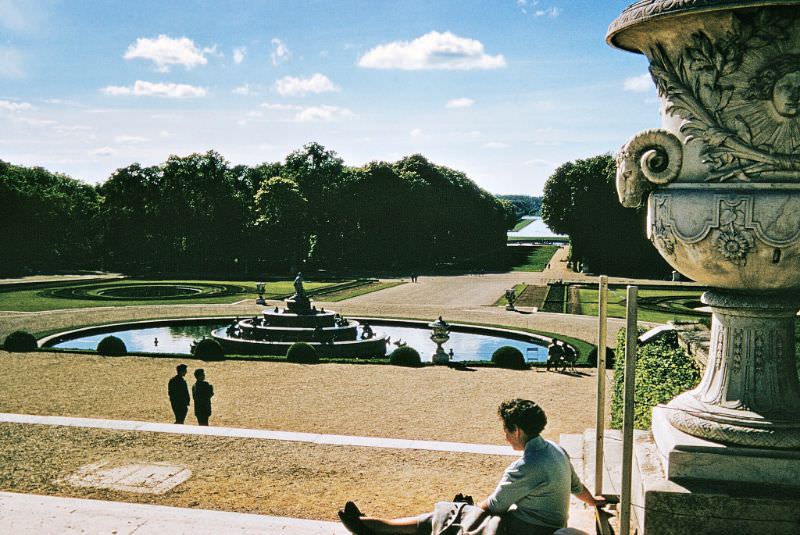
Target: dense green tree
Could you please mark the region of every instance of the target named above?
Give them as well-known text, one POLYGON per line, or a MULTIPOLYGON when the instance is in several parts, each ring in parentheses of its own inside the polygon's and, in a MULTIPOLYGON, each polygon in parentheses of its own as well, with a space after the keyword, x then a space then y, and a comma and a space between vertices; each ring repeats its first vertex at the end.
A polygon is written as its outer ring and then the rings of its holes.
POLYGON ((334 152, 313 142, 290 154, 283 163, 265 163, 254 166, 232 166, 215 151, 184 156, 171 156, 161 165, 145 167, 135 163, 117 170, 98 189, 38 168, 29 169, 0 162, 0 219, 6 229, 0 247, 13 253, 4 256, 0 269, 8 273, 39 269, 102 267, 130 273, 164 273, 236 275, 282 271, 303 266, 330 269, 427 269, 439 265, 479 265, 504 256, 497 253, 505 247, 505 231, 515 223, 513 203, 496 199, 458 171, 434 164, 418 154, 393 163, 373 162, 361 168, 348 168, 334 152))
POLYGON ((498 195, 497 198, 503 200, 511 202, 513 206, 516 218, 519 219, 525 216, 541 216, 541 206, 542 198, 538 197, 523 195, 498 195))
POLYGON ((0 274, 20 274, 46 269, 51 270, 101 268, 94 255, 100 199, 95 188, 63 175, 51 173, 40 167, 27 168, 0 161, 0 257, 0 274))
POLYGON ((551 175, 545 184, 542 205, 542 216, 545 223, 556 233, 570 235, 573 259, 585 263, 593 272, 614 275, 649 276, 660 278, 669 273, 670 269, 644 235, 644 212, 624 208, 618 201, 615 190, 616 167, 613 158, 608 154, 563 164, 551 175))
POLYGON ((256 228, 263 239, 263 246, 268 251, 276 251, 279 255, 274 262, 293 271, 301 266, 309 251, 309 203, 293 180, 277 177, 273 177, 262 184, 256 195, 256 228))

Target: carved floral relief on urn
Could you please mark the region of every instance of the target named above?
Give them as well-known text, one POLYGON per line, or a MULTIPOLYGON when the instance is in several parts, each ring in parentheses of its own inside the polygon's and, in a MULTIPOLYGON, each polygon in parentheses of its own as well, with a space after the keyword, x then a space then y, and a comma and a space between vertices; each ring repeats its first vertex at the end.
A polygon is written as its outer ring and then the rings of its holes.
POLYGON ((720 288, 763 290, 800 288, 800 10, 796 1, 649 0, 632 5, 610 27, 608 39, 613 46, 645 54, 650 62, 650 70, 662 103, 663 128, 639 133, 619 152, 618 190, 622 204, 633 207, 645 202, 648 192, 648 236, 668 262, 690 278, 720 288))
POLYGON ((672 426, 692 435, 724 443, 763 448, 800 448, 800 388, 795 367, 795 322, 800 303, 800 0, 642 0, 628 7, 610 27, 607 39, 612 46, 646 55, 661 102, 662 127, 636 134, 618 153, 617 188, 621 203, 632 208, 647 203, 647 235, 665 259, 681 273, 712 288, 702 298, 712 309, 712 345, 703 380, 697 388, 669 402, 672 426))

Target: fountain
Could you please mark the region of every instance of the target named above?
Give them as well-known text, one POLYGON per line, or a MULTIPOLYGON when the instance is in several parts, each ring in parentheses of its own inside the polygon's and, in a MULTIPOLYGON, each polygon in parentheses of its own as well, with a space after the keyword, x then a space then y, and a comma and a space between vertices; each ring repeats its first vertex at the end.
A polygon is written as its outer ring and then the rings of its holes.
POLYGON ((712 288, 702 298, 713 310, 710 356, 701 385, 653 411, 653 447, 643 443, 637 451, 640 502, 639 528, 648 533, 730 532, 797 533, 797 517, 787 511, 800 508, 800 387, 795 366, 795 318, 800 305, 800 60, 800 0, 642 0, 628 7, 610 27, 607 40, 612 46, 646 55, 660 97, 663 127, 636 134, 618 153, 617 187, 621 203, 632 208, 647 202, 648 236, 665 259, 679 272, 712 288), (759 494, 761 485, 790 488, 795 498, 778 499, 759 494), (706 491, 719 482, 742 492, 713 497, 706 491), (692 515, 671 515, 655 512, 673 508, 691 511, 692 515), (692 491, 675 482, 692 481, 692 491))
POLYGON ((442 344, 446 343, 450 338, 450 328, 440 315, 437 321, 429 323, 429 327, 433 330, 430 339, 438 346, 432 356, 432 362, 435 364, 448 364, 450 360, 450 355, 444 351, 442 344))
POLYGON ((298 273, 294 281, 295 294, 285 300, 285 308, 276 307, 262 311, 262 315, 234 321, 230 326, 212 331, 212 337, 219 341, 225 350, 234 353, 283 355, 294 342, 306 342, 315 347, 321 356, 332 357, 357 357, 364 358, 385 356, 386 348, 386 338, 374 334, 369 326, 365 325, 361 338, 358 334, 359 322, 345 318, 333 311, 315 308, 304 289, 302 273, 298 273))

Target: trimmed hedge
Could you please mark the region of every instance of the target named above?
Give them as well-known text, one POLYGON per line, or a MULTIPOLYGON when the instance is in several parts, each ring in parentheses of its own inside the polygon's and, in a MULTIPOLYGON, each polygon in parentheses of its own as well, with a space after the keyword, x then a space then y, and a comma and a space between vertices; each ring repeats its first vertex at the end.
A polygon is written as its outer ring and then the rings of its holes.
POLYGON ((399 366, 416 367, 421 365, 421 358, 417 350, 408 346, 395 348, 390 355, 389 360, 390 364, 399 366))
MULTIPOLYGON (((614 369, 616 360, 615 350, 611 348, 606 348, 606 369, 614 369)), ((592 366, 596 368, 597 364, 597 356, 598 350, 597 346, 594 346, 589 353, 587 357, 587 363, 592 366)))
POLYGON ((36 339, 33 335, 25 331, 14 331, 7 336, 4 343, 4 349, 11 352, 27 352, 36 350, 38 347, 36 339))
POLYGON ((511 346, 503 346, 495 350, 490 360, 497 366, 503 368, 520 370, 527 368, 522 352, 516 348, 511 346))
POLYGON ((224 358, 224 351, 220 343, 216 339, 210 338, 204 338, 198 342, 193 351, 193 357, 204 360, 220 360, 224 358))
POLYGON ((286 357, 289 362, 305 364, 314 364, 319 362, 319 357, 315 348, 310 344, 303 342, 294 342, 289 348, 286 354, 286 357))
POLYGON ((125 343, 119 338, 115 336, 107 336, 101 340, 97 347, 97 353, 106 356, 122 356, 127 354, 127 349, 125 343))
MULTIPOLYGON (((679 394, 695 387, 700 382, 701 374, 692 358, 683 350, 662 340, 639 346, 637 353, 635 392, 634 426, 638 429, 650 429, 653 407, 668 402, 679 394)), ((611 405, 611 426, 618 429, 622 427, 624 395, 624 380, 626 335, 624 327, 618 332, 616 354, 620 356, 615 363, 614 387, 611 405)))

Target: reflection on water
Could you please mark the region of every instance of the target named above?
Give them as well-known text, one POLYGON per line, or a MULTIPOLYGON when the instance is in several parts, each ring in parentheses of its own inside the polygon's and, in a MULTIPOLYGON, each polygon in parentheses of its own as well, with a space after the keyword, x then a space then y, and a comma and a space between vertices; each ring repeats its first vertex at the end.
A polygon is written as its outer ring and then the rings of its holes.
POLYGON ((564 236, 555 233, 544 223, 540 217, 530 216, 524 216, 523 219, 529 220, 530 224, 515 232, 511 231, 507 232, 507 236, 523 238, 528 237, 551 238, 563 238, 564 236))
MULTIPOLYGON (((111 335, 121 338, 130 352, 189 354, 191 343, 204 337, 210 337, 211 331, 229 323, 216 323, 126 329, 67 340, 54 345, 54 348, 95 350, 99 342, 105 337, 111 335)), ((495 350, 502 346, 513 346, 520 350, 528 362, 545 362, 547 354, 546 347, 526 342, 491 336, 469 333, 451 332, 449 341, 443 345, 445 351, 453 350, 453 361, 488 361, 495 350)), ((430 361, 436 346, 430 339, 430 330, 426 328, 374 325, 375 335, 388 337, 387 355, 400 344, 405 344, 417 350, 424 361, 430 361)))
MULTIPOLYGON (((453 361, 488 361, 495 350, 503 346, 511 346, 520 350, 528 362, 546 362, 547 348, 526 342, 491 336, 468 333, 451 332, 449 341, 442 345, 447 352, 452 348, 454 354, 453 361)), ((380 336, 387 336, 391 339, 386 353, 391 352, 396 346, 397 342, 405 343, 418 351, 424 361, 429 361, 436 348, 436 344, 430 340, 430 330, 421 328, 390 326, 375 326, 376 333, 380 336)))

